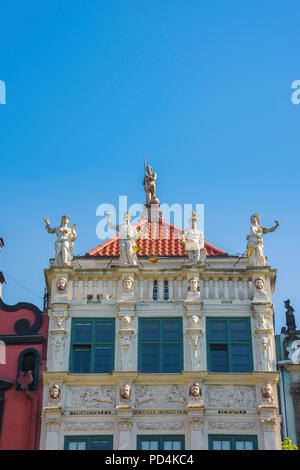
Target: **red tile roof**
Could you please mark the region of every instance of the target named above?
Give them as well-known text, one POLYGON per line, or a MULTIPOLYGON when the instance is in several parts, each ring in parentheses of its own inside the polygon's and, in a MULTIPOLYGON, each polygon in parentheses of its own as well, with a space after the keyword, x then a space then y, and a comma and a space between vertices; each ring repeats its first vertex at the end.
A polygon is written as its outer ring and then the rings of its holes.
MULTIPOLYGON (((137 229, 147 233, 150 239, 152 240, 140 238, 137 243, 142 249, 138 252, 138 256, 148 257, 151 255, 155 254, 155 256, 168 257, 178 256, 180 257, 187 256, 184 245, 181 242, 181 235, 183 230, 169 223, 162 219, 160 222, 153 222, 142 220, 135 224, 137 229)), ((119 257, 119 234, 117 236, 105 242, 94 249, 85 254, 88 255, 103 257, 119 257)), ((227 255, 229 254, 205 242, 205 251, 207 256, 227 255)))

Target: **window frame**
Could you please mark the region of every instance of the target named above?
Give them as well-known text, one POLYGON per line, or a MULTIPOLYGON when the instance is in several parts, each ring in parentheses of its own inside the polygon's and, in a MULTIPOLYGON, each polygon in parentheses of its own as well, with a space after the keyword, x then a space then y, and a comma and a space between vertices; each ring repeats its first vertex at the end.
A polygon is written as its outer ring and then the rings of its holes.
POLYGON ((212 435, 208 435, 208 449, 211 450, 215 450, 217 449, 213 449, 213 441, 217 441, 215 440, 222 441, 230 441, 230 449, 228 450, 237 450, 236 445, 237 441, 251 441, 253 444, 253 449, 250 451, 254 450, 258 450, 258 442, 257 435, 216 435, 210 434, 212 435))
POLYGON ((253 370, 253 355, 252 344, 251 323, 251 319, 248 317, 241 317, 237 318, 233 317, 210 317, 206 319, 206 324, 207 362, 207 368, 209 372, 218 373, 251 373, 253 370), (244 345, 248 345, 248 371, 237 371, 233 370, 232 351, 232 346, 239 346, 239 345, 243 346, 244 345), (227 364, 228 370, 224 371, 218 371, 212 370, 211 351, 211 346, 225 346, 227 353, 227 364), (230 337, 231 330, 230 329, 230 325, 241 321, 245 322, 247 327, 247 340, 232 340, 230 337), (211 327, 212 322, 226 323, 226 340, 220 339, 222 340, 210 339, 211 327))
MULTIPOLYGON (((166 441, 178 441, 178 439, 181 443, 182 448, 179 450, 185 450, 185 435, 176 435, 172 434, 174 435, 137 435, 137 450, 142 450, 141 446, 141 442, 144 440, 151 441, 158 441, 158 449, 156 450, 165 450, 163 447, 163 443, 166 441)), ((156 452, 153 450, 147 450, 143 449, 143 451, 148 452, 156 452)), ((171 453, 174 450, 170 450, 171 453)))
POLYGON ((108 440, 110 444, 110 449, 102 449, 105 450, 113 450, 113 435, 94 435, 96 436, 90 435, 85 435, 83 436, 64 436, 64 450, 66 450, 73 451, 70 449, 68 449, 68 444, 71 442, 86 442, 86 449, 84 450, 92 450, 89 448, 91 440, 96 440, 100 441, 104 440, 108 440))
POLYGON ((183 324, 182 317, 168 317, 164 318, 156 317, 148 317, 144 318, 139 318, 138 329, 138 373, 162 373, 166 374, 182 373, 184 366, 184 358, 183 335, 183 324), (142 346, 147 344, 150 345, 158 345, 159 351, 159 370, 145 372, 143 369, 142 352, 142 346), (162 352, 164 346, 169 345, 178 345, 180 353, 180 360, 178 370, 175 372, 170 372, 163 370, 163 356, 162 352), (162 337, 163 327, 163 321, 169 321, 178 321, 179 335, 179 341, 163 341, 162 337), (159 323, 159 340, 146 340, 142 340, 142 333, 143 323, 151 322, 156 321, 159 323))
POLYGON ((69 368, 70 373, 80 374, 89 373, 110 374, 114 371, 115 363, 115 318, 109 318, 72 318, 70 347, 69 368), (74 346, 90 346, 90 350, 91 352, 89 372, 74 372, 74 346), (100 346, 111 346, 112 355, 111 358, 111 368, 110 372, 106 371, 102 372, 95 371, 95 349, 100 346), (112 322, 112 337, 111 341, 96 341, 96 324, 107 324, 112 322), (81 324, 86 324, 91 323, 91 337, 89 341, 75 341, 75 329, 76 325, 81 324))

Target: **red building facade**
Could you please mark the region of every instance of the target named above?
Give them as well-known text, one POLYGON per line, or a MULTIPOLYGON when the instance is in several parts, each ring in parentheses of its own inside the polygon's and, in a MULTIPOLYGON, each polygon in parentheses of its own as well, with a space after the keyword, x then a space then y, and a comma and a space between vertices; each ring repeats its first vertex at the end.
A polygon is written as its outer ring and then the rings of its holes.
POLYGON ((36 306, 30 303, 21 302, 12 306, 5 304, 0 296, 0 450, 30 450, 39 449, 40 436, 42 392, 43 390, 41 372, 46 369, 47 334, 48 328, 48 318, 47 313, 43 312, 36 306))

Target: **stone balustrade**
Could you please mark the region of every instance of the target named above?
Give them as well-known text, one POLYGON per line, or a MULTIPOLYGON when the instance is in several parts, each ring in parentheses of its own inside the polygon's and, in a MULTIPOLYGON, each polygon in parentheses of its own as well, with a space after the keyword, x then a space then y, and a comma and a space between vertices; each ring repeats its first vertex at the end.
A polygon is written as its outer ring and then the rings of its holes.
MULTIPOLYGON (((168 301, 185 300, 188 289, 188 281, 186 275, 180 274, 167 275, 144 274, 135 277, 134 288, 134 296, 137 301, 149 301, 154 300, 159 302, 168 301), (156 295, 153 297, 153 291, 154 281, 156 281, 155 286, 156 295)), ((219 301, 243 301, 253 299, 253 284, 250 277, 241 276, 205 275, 199 279, 200 300, 219 301)), ((122 295, 122 280, 117 277, 105 274, 100 276, 93 275, 93 276, 84 275, 74 276, 71 280, 71 289, 69 289, 69 298, 74 301, 83 302, 89 301, 94 302, 119 300, 122 295)))

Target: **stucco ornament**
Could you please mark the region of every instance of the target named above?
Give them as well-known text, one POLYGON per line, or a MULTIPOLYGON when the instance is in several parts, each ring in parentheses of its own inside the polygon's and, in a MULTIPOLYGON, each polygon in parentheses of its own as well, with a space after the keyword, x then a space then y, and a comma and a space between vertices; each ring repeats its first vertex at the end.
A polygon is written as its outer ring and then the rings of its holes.
POLYGON ((124 298, 130 298, 134 297, 134 291, 133 287, 134 285, 134 281, 133 277, 129 276, 128 276, 124 278, 122 282, 122 292, 121 297, 124 298))
POLYGON ((193 266, 199 263, 205 263, 204 239, 203 232, 197 229, 197 220, 195 211, 192 211, 192 215, 190 219, 190 229, 184 231, 182 235, 182 242, 185 246, 185 249, 188 255, 189 261, 189 265, 193 266))
POLYGON ((261 389, 261 393, 264 401, 270 404, 270 403, 274 403, 274 399, 273 388, 271 384, 267 383, 266 383, 262 385, 261 389))
POLYGON ((300 361, 300 340, 298 339, 299 340, 295 340, 290 343, 289 344, 287 348, 288 354, 288 358, 294 363, 299 363, 300 361))
POLYGON ((254 281, 254 300, 259 301, 267 301, 267 294, 265 290, 265 282, 263 278, 261 277, 257 277, 254 281))
POLYGON ((124 218, 125 223, 120 225, 115 225, 111 223, 111 212, 106 212, 108 227, 113 230, 119 231, 119 242, 120 260, 120 264, 125 265, 137 265, 137 255, 135 249, 137 246, 137 239, 144 237, 143 232, 137 230, 135 226, 130 225, 131 215, 127 212, 125 213, 124 218))
POLYGON ((70 265, 73 257, 73 252, 74 242, 76 239, 75 224, 70 229, 68 226, 70 220, 69 216, 65 215, 61 217, 61 224, 59 227, 51 228, 49 219, 45 217, 44 220, 46 223, 46 229, 48 233, 57 235, 57 238, 55 242, 55 250, 56 254, 55 263, 56 266, 61 266, 70 265))
POLYGON ((263 234, 267 233, 272 232, 279 226, 279 221, 275 220, 276 225, 271 228, 260 227, 260 216, 257 214, 253 214, 251 217, 251 223, 250 232, 247 236, 247 257, 249 265, 258 266, 265 266, 267 263, 263 248, 263 234))
POLYGON ((65 292, 67 284, 67 280, 63 277, 62 277, 58 279, 56 283, 56 287, 58 292, 61 293, 65 292))

